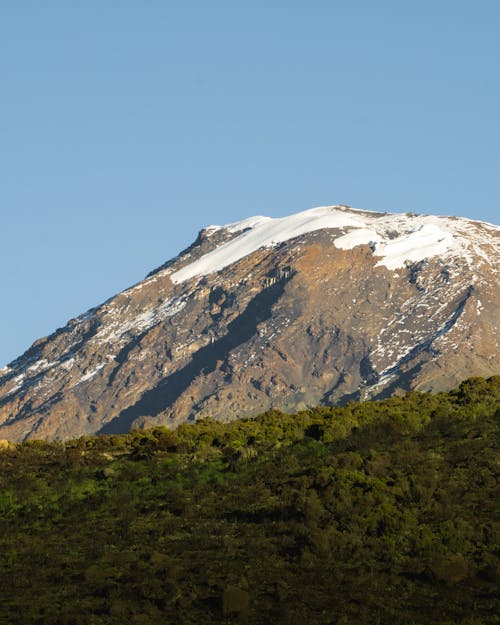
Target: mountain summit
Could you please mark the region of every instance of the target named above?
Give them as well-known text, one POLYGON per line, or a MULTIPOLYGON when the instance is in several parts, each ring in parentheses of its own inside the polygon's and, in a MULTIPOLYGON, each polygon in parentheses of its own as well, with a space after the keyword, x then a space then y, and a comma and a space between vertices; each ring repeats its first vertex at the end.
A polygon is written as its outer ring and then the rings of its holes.
POLYGON ((499 303, 498 275, 500 227, 482 222, 454 217, 369 212, 341 206, 315 208, 283 218, 255 217, 228 225, 206 227, 190 247, 131 288, 73 320, 47 338, 39 339, 25 354, 0 371, 0 437, 15 440, 35 438, 64 439, 85 434, 126 432, 131 428, 163 424, 171 426, 206 417, 222 420, 251 416, 270 408, 294 411, 311 405, 344 403, 352 399, 379 398, 407 390, 447 390, 468 376, 496 374, 500 371, 497 331, 499 303))

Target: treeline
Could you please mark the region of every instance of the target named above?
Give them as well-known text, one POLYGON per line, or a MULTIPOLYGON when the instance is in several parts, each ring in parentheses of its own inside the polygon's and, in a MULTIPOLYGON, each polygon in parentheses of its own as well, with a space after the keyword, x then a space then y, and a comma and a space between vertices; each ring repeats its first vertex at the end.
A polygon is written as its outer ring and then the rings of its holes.
POLYGON ((254 419, 222 423, 203 421, 171 431, 165 428, 52 443, 36 441, 0 448, 0 623, 30 625, 153 625, 157 624, 340 625, 487 625, 500 624, 499 475, 500 376, 469 379, 452 392, 435 395, 413 392, 401 397, 334 408, 319 407, 291 415, 271 410, 254 419))

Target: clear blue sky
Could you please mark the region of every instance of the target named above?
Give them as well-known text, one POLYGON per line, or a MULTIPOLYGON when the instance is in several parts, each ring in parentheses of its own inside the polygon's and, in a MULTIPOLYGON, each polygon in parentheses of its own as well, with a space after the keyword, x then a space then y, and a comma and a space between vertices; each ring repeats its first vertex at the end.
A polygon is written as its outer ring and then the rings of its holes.
POLYGON ((0 366, 15 358, 35 340, 136 281, 191 242, 203 225, 233 221, 254 214, 279 216, 318 205, 341 203, 374 210, 405 211, 463 215, 498 223, 500 203, 500 36, 500 1, 441 0, 263 1, 84 0, 18 0, 0 3, 0 282, 0 366))

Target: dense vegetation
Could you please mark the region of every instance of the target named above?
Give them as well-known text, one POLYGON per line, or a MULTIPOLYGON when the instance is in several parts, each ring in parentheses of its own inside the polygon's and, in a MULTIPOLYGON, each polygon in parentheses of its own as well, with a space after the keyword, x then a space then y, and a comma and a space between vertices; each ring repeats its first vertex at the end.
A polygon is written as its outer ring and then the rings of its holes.
POLYGON ((404 397, 337 408, 316 408, 291 416, 274 410, 255 419, 223 424, 205 421, 171 431, 163 428, 59 443, 34 442, 5 446, 0 452, 0 622, 8 624, 78 625, 259 624, 314 625, 318 624, 473 625, 500 623, 500 607, 496 594, 499 580, 498 465, 500 377, 468 380, 453 392, 437 395, 410 393, 404 397))

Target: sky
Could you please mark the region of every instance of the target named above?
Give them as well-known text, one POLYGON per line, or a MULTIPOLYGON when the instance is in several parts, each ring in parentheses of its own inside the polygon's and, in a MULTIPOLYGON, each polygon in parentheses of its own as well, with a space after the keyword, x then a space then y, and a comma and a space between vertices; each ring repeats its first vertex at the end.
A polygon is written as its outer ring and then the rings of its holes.
POLYGON ((317 206, 341 203, 372 210, 460 215, 500 223, 500 37, 500 1, 424 0, 415 3, 398 0, 304 1, 108 0, 18 0, 0 4, 0 367, 23 353, 33 341, 134 283, 192 242, 202 226, 224 224, 258 214, 278 217, 317 206))

